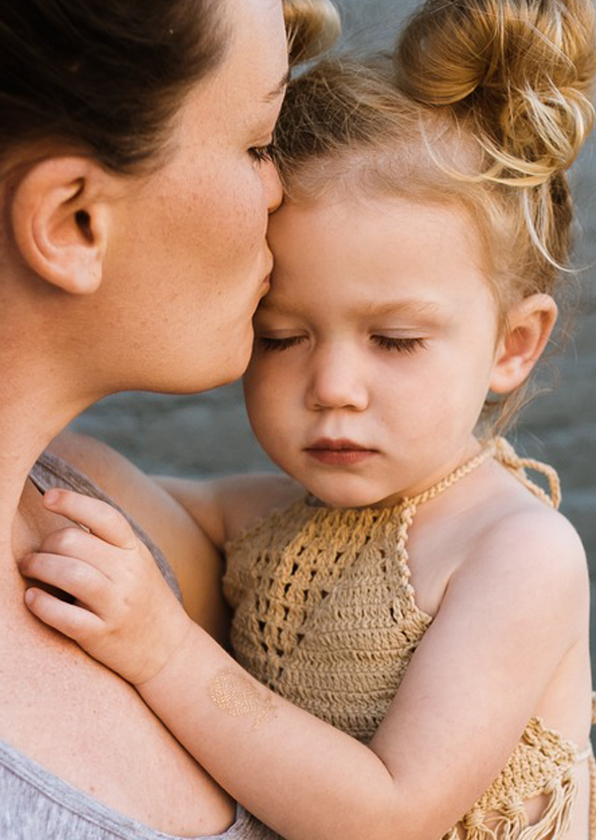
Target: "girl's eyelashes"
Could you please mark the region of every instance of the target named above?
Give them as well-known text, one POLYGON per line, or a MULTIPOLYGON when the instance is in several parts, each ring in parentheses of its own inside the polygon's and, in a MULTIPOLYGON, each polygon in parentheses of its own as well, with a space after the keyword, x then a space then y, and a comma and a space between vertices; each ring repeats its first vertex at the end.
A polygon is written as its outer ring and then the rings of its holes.
POLYGON ((411 354, 415 352, 419 349, 423 349, 427 343, 425 339, 417 337, 392 337, 384 335, 373 335, 372 339, 378 346, 385 350, 395 351, 403 353, 411 354))
POLYGON ((293 336, 282 338, 275 338, 264 336, 258 336, 257 339, 258 346, 265 352, 279 352, 290 348, 300 343, 304 340, 304 336, 293 336))
POLYGON ((275 143, 271 142, 269 144, 262 146, 254 146, 249 149, 249 154, 258 162, 272 162, 275 158, 276 147, 275 149, 275 143))
MULTIPOLYGON (((401 353, 411 354, 427 346, 427 340, 417 337, 392 337, 380 334, 381 335, 373 335, 372 339, 377 346, 385 350, 401 353)), ((273 337, 261 335, 263 336, 257 336, 256 341, 260 349, 266 352, 277 352, 285 350, 302 343, 307 336, 299 335, 284 337, 273 337)))

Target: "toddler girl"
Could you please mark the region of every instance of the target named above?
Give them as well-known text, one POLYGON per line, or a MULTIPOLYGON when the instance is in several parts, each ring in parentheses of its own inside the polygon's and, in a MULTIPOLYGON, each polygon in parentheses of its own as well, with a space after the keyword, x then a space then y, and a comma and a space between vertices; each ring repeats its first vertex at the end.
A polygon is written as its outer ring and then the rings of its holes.
POLYGON ((228 556, 224 587, 234 611, 231 640, 238 664, 185 615, 123 519, 109 506, 62 490, 46 494, 47 507, 83 525, 54 535, 21 565, 23 574, 67 590, 77 601, 68 604, 35 587, 26 594, 29 609, 127 678, 184 745, 234 797, 286 838, 586 840, 589 830, 591 680, 588 649, 588 578, 583 550, 570 524, 556 512, 559 486, 552 471, 518 457, 505 441, 486 432, 507 421, 556 321, 555 285, 568 256, 571 206, 565 175, 593 123, 589 95, 595 58, 592 6, 586 0, 432 0, 408 23, 393 60, 380 57, 366 64, 329 59, 293 83, 279 130, 280 162, 288 199, 270 223, 276 263, 272 289, 255 316, 255 351, 246 379, 247 408, 259 441, 288 476, 243 477, 207 483, 166 482, 228 556), (530 481, 526 468, 544 469, 551 495, 530 481), (497 418, 486 415, 487 396, 497 400, 497 418))

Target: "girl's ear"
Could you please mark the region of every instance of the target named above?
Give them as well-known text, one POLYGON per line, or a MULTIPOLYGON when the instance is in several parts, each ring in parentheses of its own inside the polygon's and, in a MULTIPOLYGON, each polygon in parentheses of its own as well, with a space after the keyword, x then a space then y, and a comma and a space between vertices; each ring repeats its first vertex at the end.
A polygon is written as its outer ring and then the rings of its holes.
POLYGON ((103 190, 110 176, 91 160, 82 156, 51 157, 33 165, 17 184, 11 199, 11 219, 16 246, 25 262, 41 279, 70 294, 88 294, 97 290, 101 283, 108 228, 108 213, 103 194, 103 190))
POLYGON ((504 333, 500 340, 495 358, 490 388, 495 393, 509 393, 523 383, 530 373, 543 351, 551 334, 557 318, 557 306, 552 297, 545 294, 534 294, 524 299, 510 310, 507 317, 504 333))

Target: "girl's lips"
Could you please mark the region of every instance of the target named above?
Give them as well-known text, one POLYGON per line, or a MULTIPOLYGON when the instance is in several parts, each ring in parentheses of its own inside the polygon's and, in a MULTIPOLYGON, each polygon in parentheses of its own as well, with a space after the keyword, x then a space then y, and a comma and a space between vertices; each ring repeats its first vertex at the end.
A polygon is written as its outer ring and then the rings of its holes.
POLYGON ((327 439, 317 441, 313 444, 304 450, 309 456, 327 465, 346 466, 358 464, 372 457, 376 454, 376 450, 368 449, 360 445, 348 440, 328 440, 327 439))

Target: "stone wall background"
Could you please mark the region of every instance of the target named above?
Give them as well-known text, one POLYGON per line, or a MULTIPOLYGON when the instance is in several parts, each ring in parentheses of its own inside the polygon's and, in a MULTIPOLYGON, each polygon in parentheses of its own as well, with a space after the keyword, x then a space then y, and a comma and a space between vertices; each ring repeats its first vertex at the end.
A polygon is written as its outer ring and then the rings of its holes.
MULTIPOLYGON (((563 487, 563 510, 578 529, 586 547, 592 572, 593 588, 596 584, 596 394, 596 304, 594 263, 596 258, 596 162, 593 141, 585 151, 572 173, 580 224, 583 231, 576 255, 576 265, 581 267, 574 282, 579 299, 572 340, 567 345, 564 353, 555 352, 543 371, 553 384, 549 392, 542 395, 524 412, 511 438, 525 454, 550 461, 560 473, 563 487)), ((146 394, 122 394, 103 401, 76 421, 77 428, 104 440, 149 472, 199 476, 274 469, 253 438, 243 409, 241 387, 237 384, 193 397, 170 397, 146 394)), ((414 7, 412 0, 337 0, 344 18, 344 45, 351 49, 390 46, 399 20, 414 7)))

